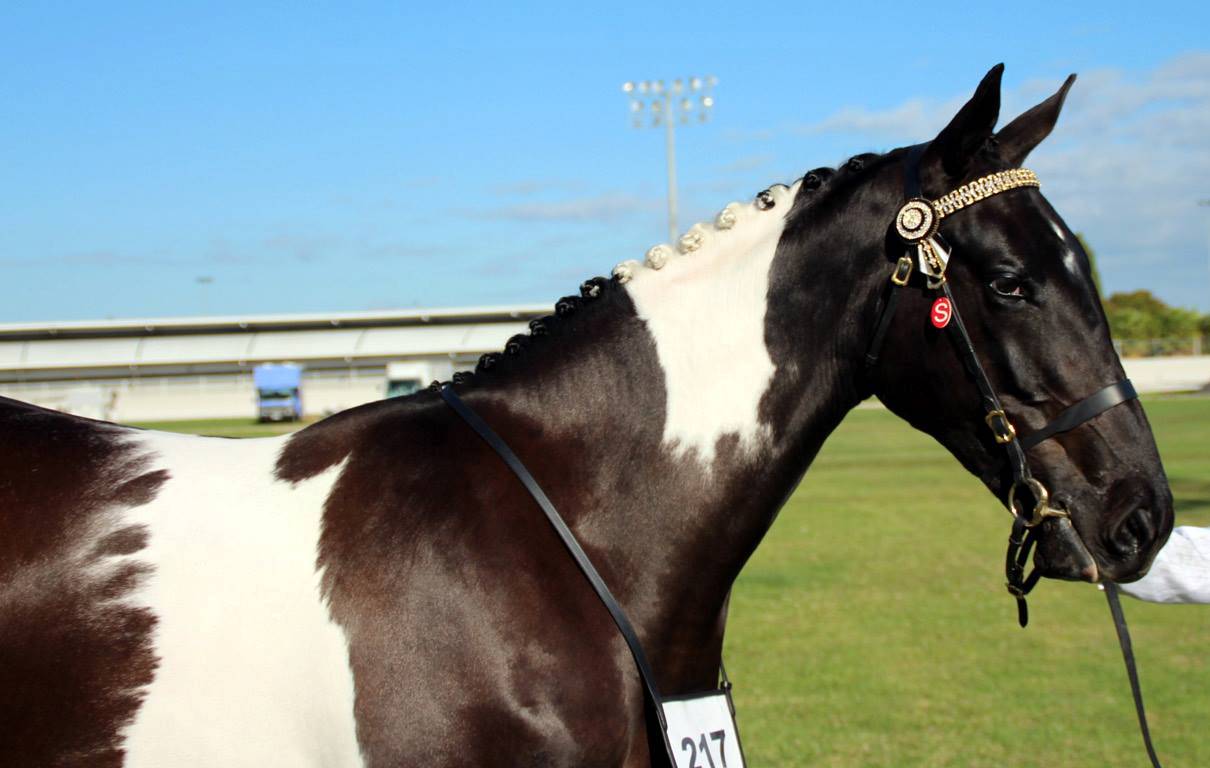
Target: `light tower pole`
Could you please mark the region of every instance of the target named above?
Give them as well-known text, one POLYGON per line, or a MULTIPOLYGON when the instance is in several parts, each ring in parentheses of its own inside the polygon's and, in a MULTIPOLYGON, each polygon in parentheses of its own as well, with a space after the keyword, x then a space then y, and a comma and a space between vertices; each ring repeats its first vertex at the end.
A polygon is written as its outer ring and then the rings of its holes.
MULTIPOLYGON (((1210 208, 1210 198, 1198 199, 1198 207, 1210 208)), ((1198 348, 1194 353, 1201 353, 1200 344, 1201 337, 1200 330, 1197 338, 1199 342, 1197 346, 1198 348)), ((1210 254, 1208 254, 1208 267, 1210 267, 1210 254)), ((1208 239, 1208 245, 1210 245, 1210 239, 1208 239)))
POLYGON ((675 243, 679 233, 677 223, 677 196, 675 134, 675 123, 687 124, 695 113, 699 122, 706 122, 714 104, 713 89, 717 84, 717 78, 710 75, 675 79, 667 86, 663 80, 631 82, 623 83, 622 90, 629 97, 633 128, 664 126, 665 133, 668 186, 668 213, 669 243, 675 243))

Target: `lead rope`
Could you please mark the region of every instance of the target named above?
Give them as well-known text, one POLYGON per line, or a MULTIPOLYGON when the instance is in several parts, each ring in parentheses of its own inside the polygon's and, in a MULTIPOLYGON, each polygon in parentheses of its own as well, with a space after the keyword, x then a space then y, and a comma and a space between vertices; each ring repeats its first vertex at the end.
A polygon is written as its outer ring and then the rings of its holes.
POLYGON ((1158 760, 1151 738, 1147 720, 1128 626, 1120 603, 1118 586, 1114 582, 1106 581, 1103 586, 1121 648, 1128 675, 1140 728, 1145 747, 1153 768, 1162 768, 1158 760))

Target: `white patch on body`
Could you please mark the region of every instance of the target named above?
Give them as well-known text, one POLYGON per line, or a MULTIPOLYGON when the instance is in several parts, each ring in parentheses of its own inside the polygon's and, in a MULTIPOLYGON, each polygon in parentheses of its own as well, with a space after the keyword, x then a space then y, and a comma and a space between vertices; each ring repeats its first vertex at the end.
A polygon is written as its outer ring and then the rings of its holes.
POLYGON ((728 205, 735 222, 727 229, 697 225, 704 237, 700 249, 668 260, 659 271, 633 268, 626 288, 653 338, 665 378, 667 397, 663 442, 681 453, 693 452, 707 465, 713 460, 718 439, 728 434, 738 434, 742 446, 749 449, 766 435, 758 419, 759 402, 768 388, 775 369, 764 339, 770 268, 800 181, 791 187, 777 186, 771 189, 775 207, 761 212, 753 205, 728 205))
POLYGON ((323 504, 340 471, 338 466, 294 486, 274 479, 273 470, 284 439, 230 440, 142 432, 131 439, 150 454, 153 467, 172 473, 152 502, 129 512, 124 522, 145 525, 150 532, 149 547, 131 556, 155 569, 132 601, 150 607, 158 619, 153 638, 159 666, 134 723, 125 733, 126 765, 136 768, 199 766, 288 766, 338 768, 363 765, 355 734, 353 682, 345 634, 331 619, 320 591, 321 572, 316 568, 323 504))

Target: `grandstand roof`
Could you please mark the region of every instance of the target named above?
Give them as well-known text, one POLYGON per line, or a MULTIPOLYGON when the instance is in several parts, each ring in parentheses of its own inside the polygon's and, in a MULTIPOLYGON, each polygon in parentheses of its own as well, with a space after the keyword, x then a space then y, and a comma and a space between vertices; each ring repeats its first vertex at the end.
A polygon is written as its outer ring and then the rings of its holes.
POLYGON ((501 349, 509 336, 526 331, 527 320, 551 312, 548 306, 519 305, 515 306, 303 314, 230 316, 0 324, 0 374, 9 377, 33 374, 73 377, 123 371, 191 371, 287 360, 302 363, 350 364, 437 355, 464 357, 501 349))
POLYGON ((524 320, 550 313, 549 305, 504 305, 483 307, 389 310, 350 312, 274 314, 219 316, 143 318, 0 324, 0 341, 57 338, 83 338, 125 336, 177 335, 201 333, 242 333, 263 330, 308 330, 343 327, 348 328, 422 326, 468 323, 492 323, 524 320))

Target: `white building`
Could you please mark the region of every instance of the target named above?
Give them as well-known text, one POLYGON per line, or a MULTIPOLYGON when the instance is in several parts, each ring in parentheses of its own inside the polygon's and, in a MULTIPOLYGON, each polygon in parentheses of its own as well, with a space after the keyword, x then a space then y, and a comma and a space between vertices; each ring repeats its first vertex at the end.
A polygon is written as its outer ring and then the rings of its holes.
MULTIPOLYGON (((304 366, 302 393, 305 411, 312 415, 332 413, 386 396, 389 365, 397 392, 427 385, 433 379, 447 380, 455 370, 471 368, 482 353, 500 351, 510 336, 527 331, 528 320, 550 313, 548 306, 508 306, 475 308, 342 313, 0 324, 0 395, 90 417, 124 422, 216 418, 256 418, 256 402, 251 370, 259 363, 294 362, 304 366)), ((1142 392, 1188 391, 1210 386, 1210 356, 1125 359, 1127 374, 1142 392)))
POLYGON ((258 363, 293 362, 303 366, 303 402, 307 414, 331 413, 384 397, 386 390, 386 368, 394 362, 393 370, 418 377, 416 384, 423 387, 422 374, 446 380, 454 370, 472 367, 482 353, 500 351, 510 336, 527 331, 527 321, 552 311, 546 306, 510 306, 457 309, 92 321, 0 324, 0 395, 82 415, 123 422, 256 416, 252 370, 258 363))

